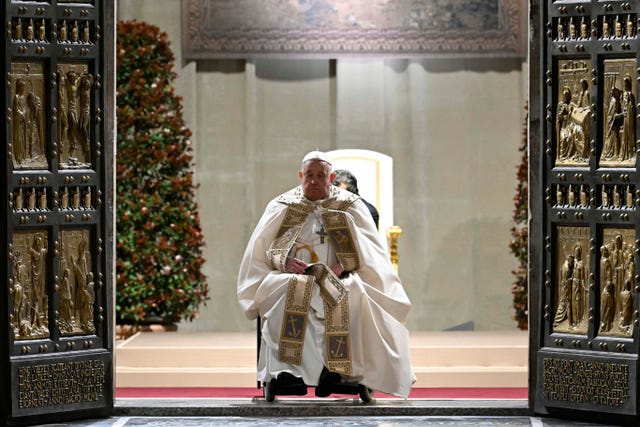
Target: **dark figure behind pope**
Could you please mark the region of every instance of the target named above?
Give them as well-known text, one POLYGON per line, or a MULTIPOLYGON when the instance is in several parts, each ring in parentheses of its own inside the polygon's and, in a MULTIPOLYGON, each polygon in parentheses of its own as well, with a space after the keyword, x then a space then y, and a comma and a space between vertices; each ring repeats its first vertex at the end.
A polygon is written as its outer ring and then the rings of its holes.
POLYGON ((300 185, 272 200, 266 208, 249 241, 240 267, 237 286, 237 295, 244 314, 251 320, 261 315, 261 341, 258 368, 258 380, 276 387, 286 384, 316 387, 315 394, 321 397, 327 396, 335 383, 354 383, 389 394, 407 397, 416 378, 410 366, 409 334, 405 325, 411 305, 368 210, 359 196, 332 185, 335 175, 326 154, 313 150, 303 158, 299 173, 300 185))

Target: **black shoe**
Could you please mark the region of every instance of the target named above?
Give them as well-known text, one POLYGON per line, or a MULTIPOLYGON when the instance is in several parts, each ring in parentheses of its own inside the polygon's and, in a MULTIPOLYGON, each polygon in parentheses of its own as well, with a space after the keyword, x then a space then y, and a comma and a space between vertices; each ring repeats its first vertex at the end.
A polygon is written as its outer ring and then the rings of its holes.
POLYGON ((278 386, 285 386, 304 385, 304 381, 300 378, 293 375, 287 372, 282 372, 274 379, 272 379, 272 383, 274 380, 278 386))
POLYGON ((275 378, 271 379, 270 384, 270 390, 273 395, 298 395, 302 396, 307 394, 307 387, 302 379, 286 372, 282 372, 275 378))
POLYGON ((325 366, 323 369, 319 378, 318 384, 315 389, 315 395, 318 397, 326 397, 330 395, 334 390, 336 385, 340 384, 342 380, 341 376, 337 373, 329 371, 325 366))

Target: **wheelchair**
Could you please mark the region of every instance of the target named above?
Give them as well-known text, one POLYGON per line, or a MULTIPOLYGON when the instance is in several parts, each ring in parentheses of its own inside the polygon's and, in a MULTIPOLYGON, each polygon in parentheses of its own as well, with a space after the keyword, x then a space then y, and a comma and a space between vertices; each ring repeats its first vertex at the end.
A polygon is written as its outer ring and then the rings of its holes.
MULTIPOLYGON (((320 383, 316 388, 316 396, 321 397, 327 397, 332 394, 357 395, 365 403, 370 403, 375 401, 374 396, 374 390, 360 384, 344 382, 337 373, 333 373, 324 368, 321 376, 320 383)), ((257 384, 257 388, 262 390, 263 396, 267 402, 273 402, 278 395, 283 396, 306 396, 308 387, 301 379, 293 377, 291 374, 283 373, 274 380, 267 382, 258 380, 257 384)), ((260 350, 262 344, 261 323, 261 319, 258 315, 257 320, 257 367, 259 362, 260 350)))

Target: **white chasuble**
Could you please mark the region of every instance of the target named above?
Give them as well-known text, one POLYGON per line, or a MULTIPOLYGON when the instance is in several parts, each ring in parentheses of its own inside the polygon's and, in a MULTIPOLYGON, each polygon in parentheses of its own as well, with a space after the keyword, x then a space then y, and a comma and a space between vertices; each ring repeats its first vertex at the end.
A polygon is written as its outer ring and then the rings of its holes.
POLYGON ((258 366, 258 380, 268 381, 284 371, 301 378, 309 386, 316 386, 324 365, 346 379, 385 393, 407 397, 415 378, 410 366, 409 335, 405 325, 411 304, 390 261, 386 248, 364 203, 351 193, 333 186, 327 198, 312 203, 302 196, 301 187, 297 187, 270 202, 251 236, 240 267, 237 288, 239 302, 247 318, 262 317, 262 342, 258 366), (304 275, 285 273, 286 257, 295 257, 319 267, 304 275), (346 272, 339 279, 321 265, 329 267, 338 261, 346 272))

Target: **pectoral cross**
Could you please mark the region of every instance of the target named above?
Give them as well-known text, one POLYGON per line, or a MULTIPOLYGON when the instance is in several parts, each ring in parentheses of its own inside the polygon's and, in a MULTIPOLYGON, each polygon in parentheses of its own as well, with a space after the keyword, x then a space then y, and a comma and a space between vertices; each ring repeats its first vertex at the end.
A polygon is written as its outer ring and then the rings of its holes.
POLYGON ((328 235, 326 231, 322 222, 318 216, 315 211, 311 211, 313 215, 317 221, 317 225, 315 224, 314 223, 313 230, 314 228, 314 233, 320 236, 320 243, 324 245, 325 236, 327 236, 328 235), (318 229, 318 224, 320 228, 318 229))
POLYGON ((320 236, 320 243, 323 244, 325 243, 325 236, 329 235, 328 234, 325 229, 323 225, 321 225, 319 231, 318 229, 314 232, 320 236))

